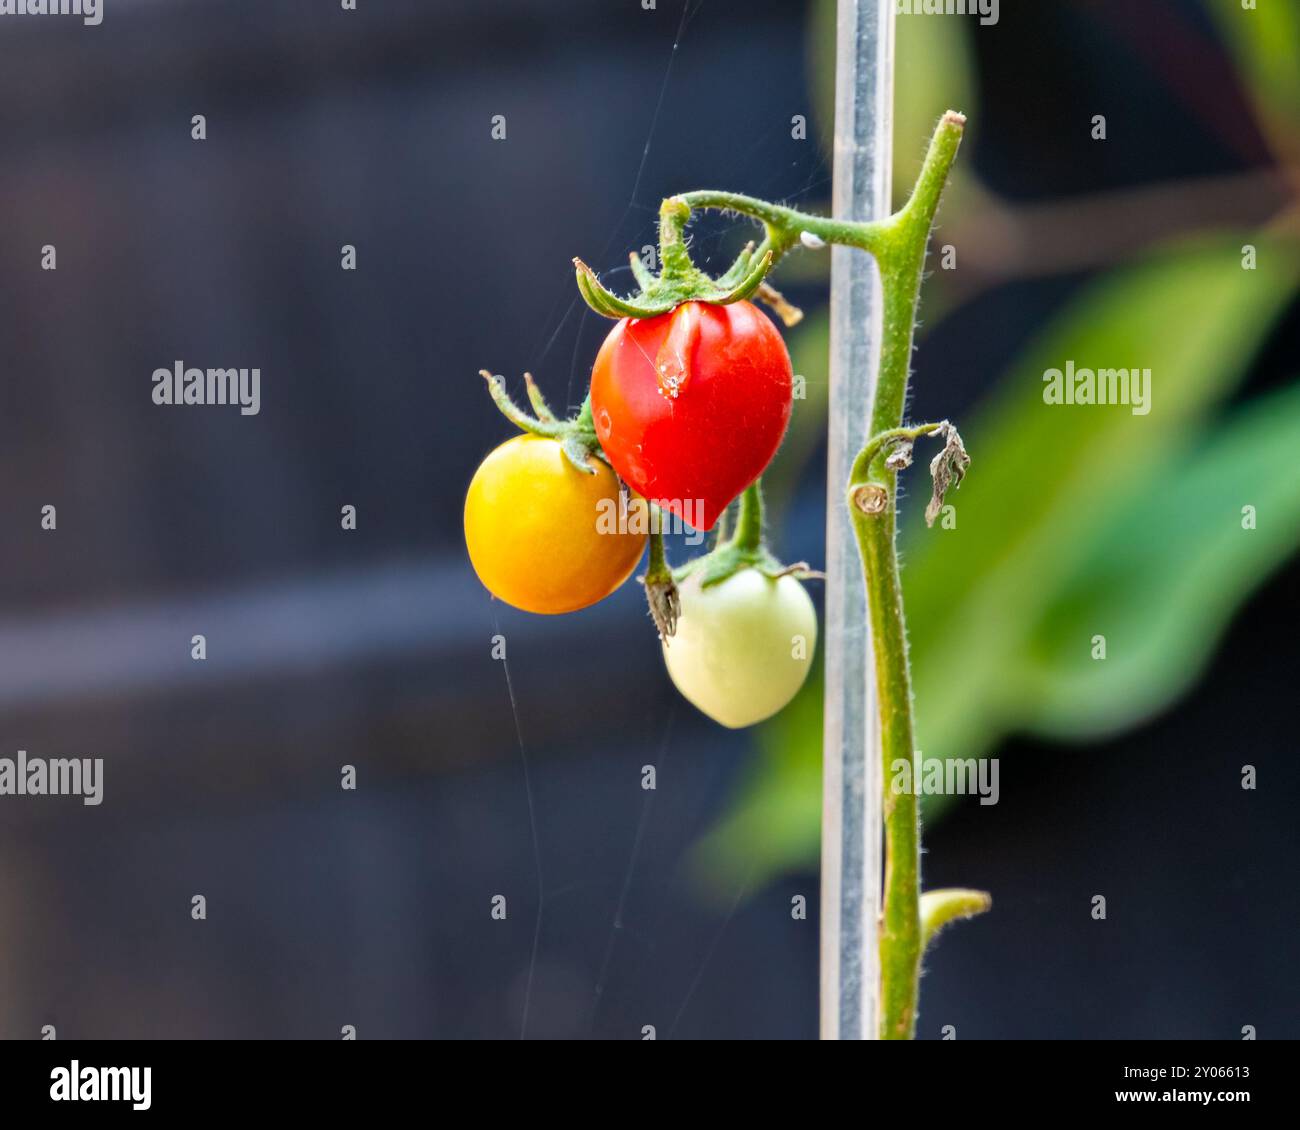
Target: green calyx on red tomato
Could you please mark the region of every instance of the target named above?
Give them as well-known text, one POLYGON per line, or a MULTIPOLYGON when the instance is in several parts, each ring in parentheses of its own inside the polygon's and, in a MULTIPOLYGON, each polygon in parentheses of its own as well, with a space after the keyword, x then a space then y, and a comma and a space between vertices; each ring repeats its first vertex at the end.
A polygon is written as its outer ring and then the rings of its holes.
POLYGON ((660 275, 654 276, 634 252, 630 257, 632 270, 640 288, 639 295, 623 299, 602 286, 594 272, 580 258, 573 259, 580 294, 594 311, 609 318, 652 318, 670 311, 689 300, 724 305, 749 298, 759 291, 773 262, 773 250, 756 251, 752 242, 744 248, 730 269, 715 280, 694 265, 685 246, 683 229, 691 214, 691 207, 681 198, 671 197, 662 202, 660 213, 660 275))
POLYGON ((612 467, 634 491, 698 530, 711 530, 725 507, 762 474, 783 439, 791 415, 793 374, 785 344, 772 322, 745 299, 756 294, 772 305, 789 325, 802 315, 764 282, 774 257, 770 237, 759 250, 748 244, 728 271, 715 280, 693 264, 683 234, 692 210, 685 198, 669 197, 661 206, 658 277, 634 253, 630 260, 641 294, 625 300, 604 289, 586 265, 575 259, 579 289, 594 311, 620 320, 603 343, 593 367, 590 401, 596 435, 612 467))

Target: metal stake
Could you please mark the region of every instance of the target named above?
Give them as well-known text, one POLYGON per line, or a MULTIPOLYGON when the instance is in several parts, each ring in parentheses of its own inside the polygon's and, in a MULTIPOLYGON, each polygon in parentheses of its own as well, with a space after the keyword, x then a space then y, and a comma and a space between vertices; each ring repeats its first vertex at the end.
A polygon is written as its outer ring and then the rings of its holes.
MULTIPOLYGON (((877 939, 882 864, 881 757, 877 709, 862 569, 844 498, 853 459, 864 444, 880 356, 881 286, 874 259, 861 250, 837 245, 832 251, 825 678, 824 778, 821 899, 821 1035, 823 1039, 876 1039, 879 974, 877 939)), ((838 0, 833 212, 838 219, 869 220, 887 216, 890 206, 895 0, 838 0)))

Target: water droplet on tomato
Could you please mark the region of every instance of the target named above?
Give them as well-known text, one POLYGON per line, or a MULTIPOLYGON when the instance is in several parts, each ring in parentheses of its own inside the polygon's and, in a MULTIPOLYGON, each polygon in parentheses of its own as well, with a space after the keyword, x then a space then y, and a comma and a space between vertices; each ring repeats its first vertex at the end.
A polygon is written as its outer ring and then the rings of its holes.
POLYGON ((691 302, 678 307, 673 316, 669 330, 658 351, 655 362, 655 369, 661 395, 676 399, 689 381, 690 375, 690 360, 699 337, 699 309, 691 302))

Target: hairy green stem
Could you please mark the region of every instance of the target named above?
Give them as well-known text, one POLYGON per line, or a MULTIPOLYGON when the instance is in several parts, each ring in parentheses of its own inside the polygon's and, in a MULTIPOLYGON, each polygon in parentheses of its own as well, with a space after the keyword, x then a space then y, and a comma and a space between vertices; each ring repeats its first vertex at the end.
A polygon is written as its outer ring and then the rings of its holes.
POLYGON ((672 574, 667 562, 662 529, 663 525, 661 516, 656 507, 654 512, 655 517, 651 524, 652 528, 649 538, 649 552, 647 568, 644 581, 650 583, 672 580, 672 574))
POLYGON ((964 131, 965 117, 951 110, 939 121, 915 189, 905 206, 886 220, 861 223, 816 216, 740 194, 709 190, 691 191, 674 198, 673 221, 683 220, 681 207, 729 211, 748 216, 763 224, 766 234, 755 255, 771 253, 773 263, 798 244, 836 243, 864 249, 877 260, 883 287, 880 370, 870 414, 869 439, 854 463, 846 496, 863 565, 871 627, 880 723, 885 849, 883 901, 879 937, 881 978, 879 1035, 883 1038, 910 1038, 914 1035, 921 959, 927 935, 922 922, 920 880, 920 835, 916 789, 894 794, 892 768, 898 761, 914 767, 915 753, 912 692, 897 550, 897 471, 886 462, 896 443, 939 431, 944 425, 903 426, 918 300, 928 242, 939 201, 964 131))
POLYGON ((855 534, 863 563, 874 652, 882 766, 883 814, 885 833, 884 883, 879 938, 881 985, 879 1012, 881 1038, 910 1038, 914 1032, 921 950, 920 899, 920 837, 916 790, 892 791, 892 767, 901 760, 910 767, 914 764, 914 736, 911 686, 901 588, 896 549, 896 506, 888 488, 873 482, 850 487, 850 503, 855 534))
POLYGON ((891 766, 900 761, 913 766, 915 750, 911 683, 897 551, 896 473, 886 463, 893 441, 917 438, 938 426, 902 429, 918 300, 927 245, 939 200, 963 133, 965 118, 949 111, 937 127, 921 174, 908 204, 885 221, 859 223, 814 216, 738 194, 712 191, 689 192, 677 198, 691 207, 722 209, 747 215, 763 223, 766 237, 759 250, 772 250, 774 262, 808 235, 827 243, 847 244, 870 252, 878 262, 884 293, 880 373, 870 414, 869 441, 854 464, 847 499, 863 566, 873 642, 882 754, 885 839, 884 889, 879 939, 881 977, 880 1037, 909 1038, 914 1035, 920 966, 924 943, 920 909, 920 830, 915 790, 893 794, 891 766))
POLYGON ((677 199, 694 208, 728 211, 746 215, 763 223, 766 237, 754 254, 760 257, 767 249, 773 252, 773 264, 798 243, 805 232, 824 242, 845 244, 874 252, 881 244, 888 221, 861 223, 819 216, 733 192, 710 190, 698 190, 678 195, 677 199))
POLYGON ((669 197, 662 202, 660 212, 660 245, 661 266, 666 270, 684 277, 694 273, 695 269, 690 259, 683 237, 683 228, 690 215, 690 208, 676 198, 669 197))
MULTIPOLYGON (((888 443, 869 443, 852 470, 848 502, 864 570, 874 650, 880 724, 885 845, 884 883, 879 944, 881 976, 880 1037, 905 1040, 914 1036, 923 938, 920 911, 920 831, 916 789, 893 792, 891 767, 900 761, 913 768, 915 755, 912 691, 897 550, 897 473, 886 465, 888 443)), ((904 414, 918 301, 927 244, 942 191, 961 138, 965 119, 950 112, 940 121, 911 200, 888 223, 885 237, 877 253, 884 293, 880 370, 868 433, 874 437, 901 429, 904 414)))
POLYGON ((851 471, 851 482, 868 477, 872 465, 877 455, 883 454, 887 457, 896 445, 904 441, 913 441, 941 430, 945 425, 941 423, 929 423, 912 427, 900 427, 881 432, 872 437, 858 454, 851 471))
POLYGON ((764 507, 759 479, 754 481, 742 494, 736 531, 730 542, 739 549, 748 552, 757 552, 762 545, 764 522, 764 507))
POLYGON ((642 579, 646 593, 649 611, 662 641, 668 641, 675 634, 677 621, 680 613, 680 597, 665 552, 663 532, 663 513, 651 504, 646 504, 652 506, 653 521, 649 541, 649 559, 646 573, 642 579))

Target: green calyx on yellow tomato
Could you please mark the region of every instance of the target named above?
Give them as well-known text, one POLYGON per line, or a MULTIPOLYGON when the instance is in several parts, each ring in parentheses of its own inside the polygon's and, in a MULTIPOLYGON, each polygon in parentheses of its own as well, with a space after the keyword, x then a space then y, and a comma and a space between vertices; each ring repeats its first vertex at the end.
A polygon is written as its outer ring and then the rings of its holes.
POLYGON ((553 439, 558 442, 573 467, 584 474, 594 474, 596 470, 595 459, 608 463, 595 432, 589 395, 576 417, 569 419, 556 418, 530 373, 524 374, 527 395, 536 415, 530 415, 515 404, 506 390, 504 378, 481 369, 480 374, 486 382, 492 400, 503 416, 525 433, 553 439))

